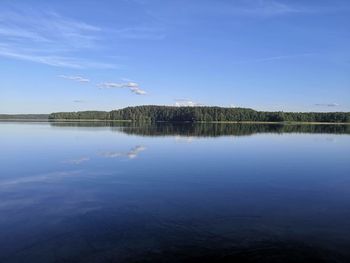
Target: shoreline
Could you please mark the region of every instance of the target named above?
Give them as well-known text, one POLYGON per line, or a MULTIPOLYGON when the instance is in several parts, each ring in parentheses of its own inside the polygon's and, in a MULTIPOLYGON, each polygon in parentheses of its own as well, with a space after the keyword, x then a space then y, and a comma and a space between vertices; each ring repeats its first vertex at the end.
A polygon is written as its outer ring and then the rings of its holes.
POLYGON ((187 121, 172 122, 170 121, 157 121, 153 122, 145 121, 120 120, 111 120, 89 119, 74 119, 76 120, 62 119, 53 120, 45 119, 0 119, 0 122, 68 122, 66 123, 73 122, 126 122, 131 123, 129 122, 150 123, 174 123, 181 124, 179 123, 207 124, 211 123, 212 124, 264 124, 269 125, 267 124, 292 125, 350 125, 350 122, 275 122, 253 121, 193 121, 195 122, 187 121))

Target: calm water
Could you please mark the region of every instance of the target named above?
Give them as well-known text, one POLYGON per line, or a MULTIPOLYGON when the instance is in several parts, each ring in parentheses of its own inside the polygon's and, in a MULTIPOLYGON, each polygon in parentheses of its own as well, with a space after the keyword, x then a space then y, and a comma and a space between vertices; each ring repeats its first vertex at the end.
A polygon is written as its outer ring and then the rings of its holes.
POLYGON ((0 126, 0 262, 50 263, 55 262, 260 262, 350 262, 350 126, 315 126, 221 125, 119 124, 99 123, 20 123, 2 122, 0 126))

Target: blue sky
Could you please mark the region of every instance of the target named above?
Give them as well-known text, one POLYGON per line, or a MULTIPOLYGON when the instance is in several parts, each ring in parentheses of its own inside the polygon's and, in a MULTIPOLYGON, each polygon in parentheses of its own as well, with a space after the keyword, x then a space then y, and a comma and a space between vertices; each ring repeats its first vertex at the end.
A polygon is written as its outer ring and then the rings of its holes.
POLYGON ((132 105, 156 104, 163 105, 209 105, 249 107, 260 110, 306 111, 350 111, 350 2, 346 0, 135 0, 69 0, 25 0, 2 0, 0 7, 0 113, 46 113, 58 111, 99 110, 109 110, 132 105))

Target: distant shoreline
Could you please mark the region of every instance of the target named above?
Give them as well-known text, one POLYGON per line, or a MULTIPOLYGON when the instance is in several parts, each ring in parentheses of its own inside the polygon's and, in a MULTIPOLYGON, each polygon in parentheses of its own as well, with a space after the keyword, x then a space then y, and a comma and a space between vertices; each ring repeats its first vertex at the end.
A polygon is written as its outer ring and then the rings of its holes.
POLYGON ((24 122, 49 122, 49 120, 47 119, 0 119, 0 122, 8 122, 6 121, 11 122, 19 121, 24 122))
POLYGON ((310 125, 314 124, 325 125, 346 125, 350 124, 350 112, 287 112, 279 111, 275 112, 263 111, 258 111, 248 108, 229 108, 213 106, 202 106, 186 107, 150 105, 143 105, 139 106, 135 106, 109 111, 100 111, 92 110, 88 111, 66 112, 56 112, 48 114, 0 114, 0 120, 15 121, 36 121, 40 122, 45 121, 78 122, 149 122, 188 123, 208 123, 265 124, 288 124, 301 125, 306 124, 310 125))
POLYGON ((112 120, 90 119, 74 119, 76 120, 70 119, 71 120, 65 119, 57 119, 53 120, 45 119, 0 119, 0 122, 53 122, 51 123, 60 122, 68 122, 66 123, 73 122, 125 122, 132 123, 130 122, 141 123, 176 123, 180 124, 182 123, 205 124, 210 124, 208 123, 215 124, 267 124, 294 125, 350 125, 350 122, 274 122, 252 121, 192 121, 194 122, 188 121, 144 121, 122 120, 112 120))
MULTIPOLYGON (((178 107, 173 106, 141 105, 143 106, 135 106, 109 111, 89 111, 67 112, 59 112, 51 113, 47 118, 51 120, 121 120, 144 121, 153 122, 157 121, 172 122, 191 122, 230 123, 305 123, 350 123, 350 112, 281 112, 258 111, 248 108, 230 108, 211 106, 178 107)), ((13 116, 16 118, 22 116, 13 116)))

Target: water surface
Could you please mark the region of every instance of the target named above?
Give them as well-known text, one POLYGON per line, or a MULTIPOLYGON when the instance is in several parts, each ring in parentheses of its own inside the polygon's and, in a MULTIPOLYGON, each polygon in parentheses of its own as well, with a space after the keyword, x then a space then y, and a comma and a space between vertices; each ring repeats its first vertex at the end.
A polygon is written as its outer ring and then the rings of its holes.
POLYGON ((37 263, 64 262, 350 262, 350 134, 350 125, 295 126, 240 124, 157 124, 118 123, 25 123, 3 122, 0 126, 0 262, 33 262, 37 263))

